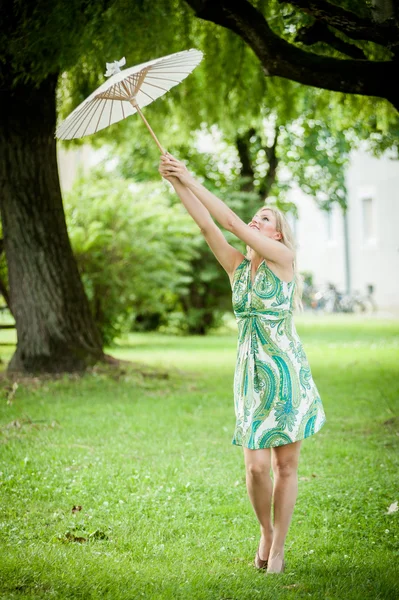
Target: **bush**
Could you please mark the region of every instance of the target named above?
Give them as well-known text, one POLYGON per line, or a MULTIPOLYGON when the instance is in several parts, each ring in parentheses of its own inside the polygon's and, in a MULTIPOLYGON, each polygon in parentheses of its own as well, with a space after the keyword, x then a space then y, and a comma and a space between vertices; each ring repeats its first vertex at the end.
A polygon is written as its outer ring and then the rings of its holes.
POLYGON ((155 328, 167 324, 168 314, 179 310, 180 297, 185 294, 192 279, 191 262, 197 255, 202 238, 196 225, 181 204, 173 204, 163 183, 139 184, 94 170, 88 178, 78 180, 65 199, 65 210, 70 239, 93 314, 105 344, 109 344, 116 336, 137 326, 137 329, 155 328))

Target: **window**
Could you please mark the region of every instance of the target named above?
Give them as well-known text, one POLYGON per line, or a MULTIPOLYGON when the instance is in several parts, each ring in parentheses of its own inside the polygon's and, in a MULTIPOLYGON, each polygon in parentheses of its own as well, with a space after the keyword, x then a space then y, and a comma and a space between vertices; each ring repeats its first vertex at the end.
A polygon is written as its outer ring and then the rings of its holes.
POLYGON ((375 231, 373 215, 373 201, 372 197, 364 197, 362 200, 363 229, 363 237, 365 241, 369 241, 375 237, 375 231))

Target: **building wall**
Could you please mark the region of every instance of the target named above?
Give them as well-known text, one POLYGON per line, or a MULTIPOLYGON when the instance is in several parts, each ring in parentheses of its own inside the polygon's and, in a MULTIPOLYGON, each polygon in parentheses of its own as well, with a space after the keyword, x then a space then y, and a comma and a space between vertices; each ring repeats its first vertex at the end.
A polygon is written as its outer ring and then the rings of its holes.
MULTIPOLYGON (((374 297, 379 308, 388 311, 399 312, 399 162, 385 158, 374 158, 362 151, 353 152, 347 173, 349 242, 351 290, 365 293, 368 285, 374 286, 374 297)), ((324 285, 329 282, 335 283, 341 291, 346 291, 346 276, 344 247, 344 232, 342 211, 336 206, 329 217, 317 208, 312 198, 306 196, 299 191, 295 191, 293 197, 298 205, 299 217, 295 225, 298 248, 298 266, 301 271, 312 271, 316 285, 324 285)))
POLYGON ((363 153, 357 153, 353 155, 347 177, 348 194, 351 199, 349 217, 350 229, 352 233, 351 246, 352 277, 354 290, 367 283, 375 285, 377 305, 386 308, 399 308, 399 161, 373 158, 363 153))
POLYGON ((340 289, 344 288, 345 284, 344 255, 344 248, 342 223, 339 209, 334 208, 329 216, 318 209, 313 199, 298 190, 292 195, 298 207, 299 217, 295 226, 295 231, 298 248, 297 262, 300 271, 309 271, 313 273, 315 284, 324 285, 330 282, 337 284, 340 289))

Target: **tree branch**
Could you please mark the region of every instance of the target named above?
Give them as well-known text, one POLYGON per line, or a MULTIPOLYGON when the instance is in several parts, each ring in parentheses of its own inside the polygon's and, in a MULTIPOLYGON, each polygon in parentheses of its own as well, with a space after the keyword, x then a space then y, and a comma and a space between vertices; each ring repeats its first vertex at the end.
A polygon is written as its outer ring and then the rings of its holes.
POLYGON ((303 12, 312 16, 316 19, 325 23, 344 33, 350 38, 358 40, 366 40, 374 42, 388 48, 395 46, 399 43, 398 34, 398 29, 393 20, 378 24, 374 21, 371 15, 369 19, 363 18, 350 11, 324 0, 277 0, 281 4, 290 4, 298 8, 303 12))
POLYGON ((326 24, 318 21, 316 21, 309 27, 302 27, 297 34, 295 40, 309 46, 319 42, 325 43, 342 53, 352 58, 361 60, 368 59, 362 49, 337 37, 329 28, 326 24))
POLYGON ((375 61, 340 59, 315 54, 294 46, 274 33, 269 26, 264 16, 247 0, 185 0, 195 11, 198 17, 220 25, 236 33, 249 45, 260 61, 266 75, 277 75, 304 84, 339 92, 386 98, 399 110, 399 92, 396 88, 397 66, 394 61, 375 61))

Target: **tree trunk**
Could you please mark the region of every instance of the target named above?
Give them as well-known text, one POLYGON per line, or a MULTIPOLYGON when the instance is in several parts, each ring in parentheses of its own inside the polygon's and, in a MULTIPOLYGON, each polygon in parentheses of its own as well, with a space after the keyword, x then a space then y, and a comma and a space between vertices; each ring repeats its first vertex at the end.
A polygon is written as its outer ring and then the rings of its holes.
POLYGON ((0 198, 5 250, 8 266, 11 309, 16 321, 18 342, 16 351, 8 367, 9 372, 48 372, 81 371, 103 357, 101 338, 94 323, 73 254, 67 232, 59 182, 55 140, 56 110, 55 104, 57 76, 52 74, 35 89, 29 84, 19 83, 12 89, 8 86, 1 91, 2 107, 0 114, 0 172, 1 194, 0 198))
MULTIPOLYGON (((241 177, 246 178, 240 190, 247 192, 255 190, 254 180, 255 178, 255 166, 252 161, 251 154, 251 138, 255 136, 259 141, 259 136, 255 128, 251 128, 243 134, 236 137, 235 141, 241 164, 242 165, 240 173, 241 177)), ((265 152, 269 166, 266 175, 261 181, 258 189, 259 201, 264 202, 268 196, 272 186, 276 179, 278 163, 278 158, 276 152, 278 137, 278 129, 276 125, 274 140, 272 146, 262 148, 265 152)))
POLYGON ((279 160, 277 156, 277 146, 279 133, 279 129, 276 124, 275 131, 275 135, 274 140, 271 146, 265 148, 266 155, 269 165, 268 171, 262 181, 259 192, 261 197, 264 202, 269 195, 271 190, 271 189, 276 180, 277 175, 277 171, 279 160))
POLYGON ((245 179, 245 181, 241 186, 242 191, 251 192, 254 190, 254 181, 255 175, 250 154, 250 138, 256 134, 255 128, 251 128, 242 134, 236 137, 236 146, 241 164, 241 168, 240 173, 241 177, 245 179))

